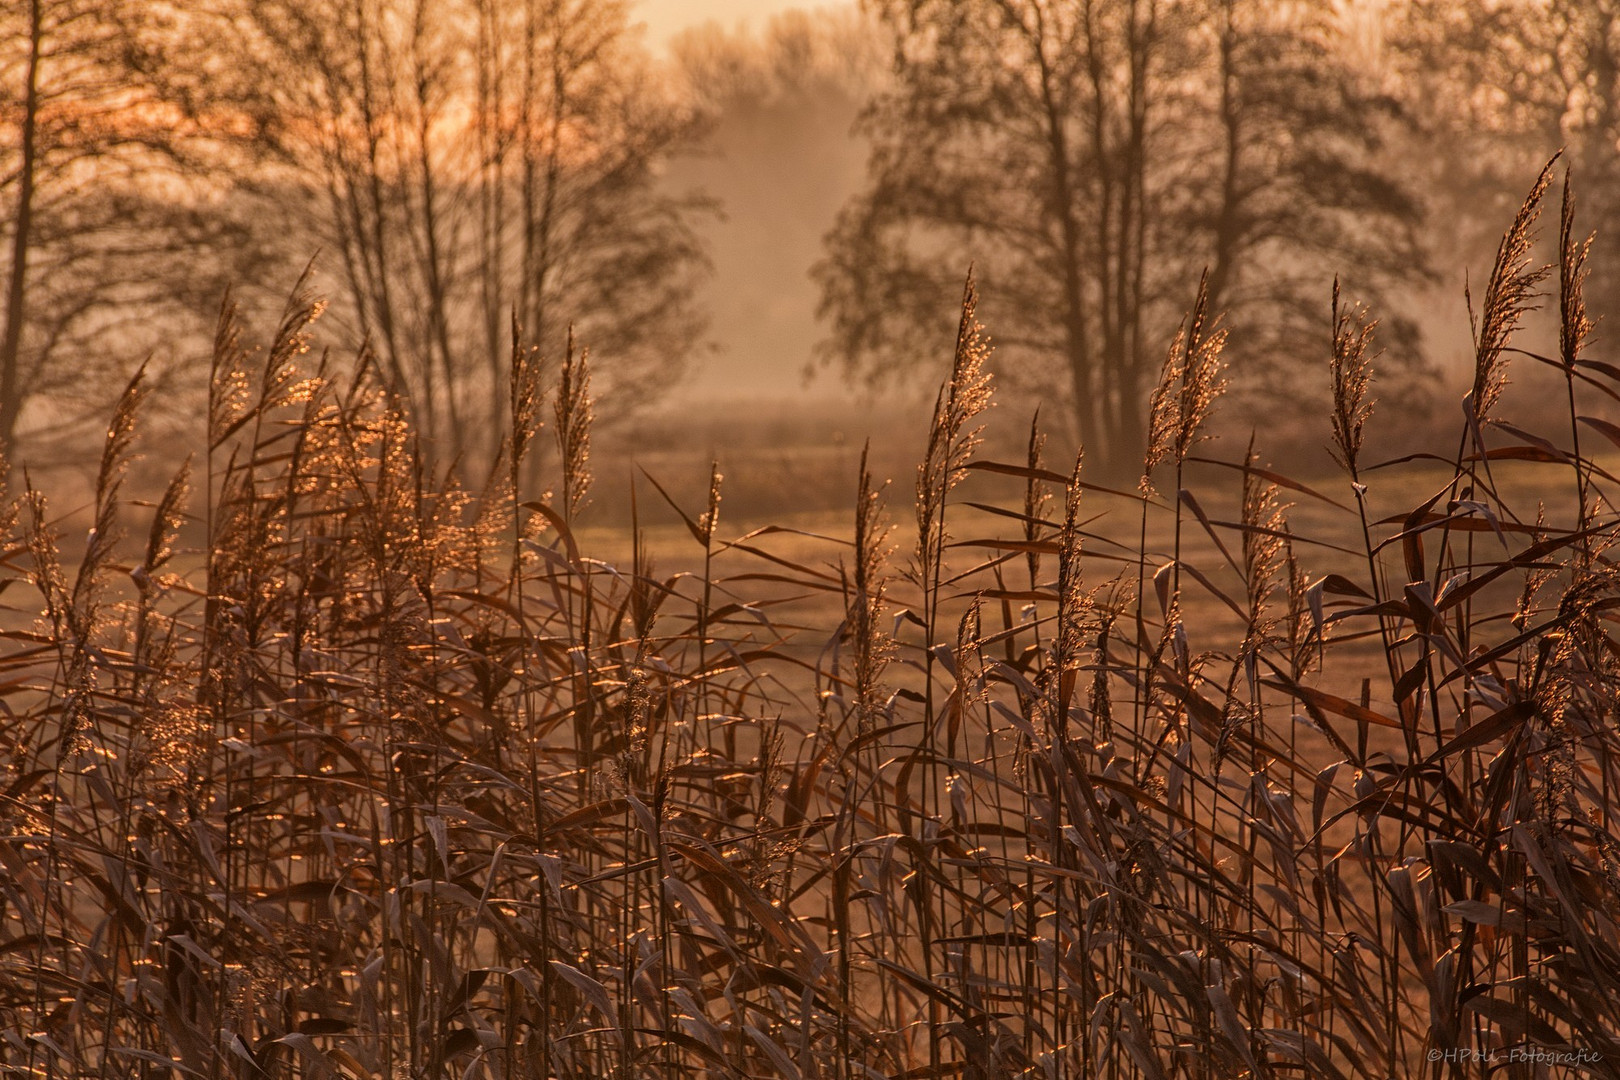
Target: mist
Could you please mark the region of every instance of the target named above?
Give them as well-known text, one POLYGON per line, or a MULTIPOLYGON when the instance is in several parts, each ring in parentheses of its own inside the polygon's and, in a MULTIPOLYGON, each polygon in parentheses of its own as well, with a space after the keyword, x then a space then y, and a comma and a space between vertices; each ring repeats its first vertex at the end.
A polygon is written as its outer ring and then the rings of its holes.
POLYGON ((1615 1075, 1620 1056, 1620 378, 1606 324, 1620 302, 1620 11, 1584 0, 873 0, 800 9, 782 0, 8 0, 0 26, 0 1075, 219 1080, 924 1080, 1170 1080, 1615 1075))
POLYGON ((669 47, 705 110, 708 127, 699 153, 672 164, 665 182, 706 191, 721 211, 705 228, 713 274, 703 293, 715 352, 681 390, 695 398, 782 398, 802 389, 822 399, 843 394, 836 378, 817 377, 818 293, 809 273, 842 206, 860 189, 867 149, 853 129, 866 96, 882 77, 881 60, 869 46, 870 32, 850 9, 823 8, 813 15, 801 12, 773 17, 757 30, 728 31, 715 21, 673 37, 669 47))

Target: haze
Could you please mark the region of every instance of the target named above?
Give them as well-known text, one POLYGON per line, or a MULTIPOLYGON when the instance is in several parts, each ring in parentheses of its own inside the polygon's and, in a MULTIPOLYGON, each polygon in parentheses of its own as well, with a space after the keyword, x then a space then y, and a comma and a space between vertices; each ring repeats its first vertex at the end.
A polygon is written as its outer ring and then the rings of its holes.
MULTIPOLYGON (((855 100, 822 100, 818 109, 763 110, 723 126, 707 153, 674 166, 673 180, 717 195, 724 215, 705 225, 715 273, 702 294, 712 321, 711 351, 673 394, 682 401, 753 401, 807 393, 824 402, 849 398, 849 390, 836 378, 812 372, 816 325, 816 291, 807 274, 840 207, 857 191, 865 150, 850 132, 859 105, 855 100)), ((852 3, 805 3, 792 0, 641 0, 633 16, 645 22, 650 41, 668 48, 681 37, 718 33, 765 36, 774 18, 793 12, 814 12, 818 17, 854 9, 852 3)))
POLYGON ((741 24, 755 30, 773 15, 790 10, 823 7, 849 7, 847 3, 806 3, 793 0, 638 0, 631 18, 646 24, 649 39, 655 43, 664 44, 681 31, 713 21, 729 28, 741 24))
MULTIPOLYGON (((1564 144, 1591 178, 1576 224, 1602 228, 1615 218, 1610 106, 1556 88, 1589 86, 1620 66, 1562 43, 1618 40, 1587 6, 1546 0, 1478 35, 1462 2, 1309 5, 1181 0, 896 0, 867 4, 786 0, 341 0, 29 0, 0 14, 0 236, 7 273, 0 350, 0 442, 33 465, 83 454, 86 386, 106 400, 145 354, 185 401, 162 414, 180 433, 205 389, 210 315, 228 284, 251 319, 272 321, 315 251, 313 289, 329 302, 320 326, 344 365, 365 347, 445 459, 486 464, 499 453, 514 321, 552 364, 575 342, 590 348, 605 426, 626 430, 654 418, 818 397, 844 405, 878 388, 931 399, 953 341, 964 279, 972 266, 1001 392, 1112 469, 1139 469, 1147 406, 1177 326, 1198 306, 1225 318, 1233 424, 1270 420, 1278 403, 1325 396, 1305 359, 1317 355, 1334 284, 1381 319, 1382 373, 1403 388, 1388 399, 1420 413, 1447 362, 1472 357, 1461 281, 1484 278, 1501 229, 1552 148, 1564 144), (1536 88, 1503 76, 1551 65, 1559 75, 1536 88), (1155 9, 1177 18, 1138 26, 1155 9)), ((1593 254, 1593 310, 1614 295, 1603 245, 1593 254)))
POLYGON ((783 0, 0 0, 0 995, 0 1077, 249 1080, 856 1080, 1250 1080, 1620 1076, 1620 361, 1620 0, 859 0, 801 10, 783 0))

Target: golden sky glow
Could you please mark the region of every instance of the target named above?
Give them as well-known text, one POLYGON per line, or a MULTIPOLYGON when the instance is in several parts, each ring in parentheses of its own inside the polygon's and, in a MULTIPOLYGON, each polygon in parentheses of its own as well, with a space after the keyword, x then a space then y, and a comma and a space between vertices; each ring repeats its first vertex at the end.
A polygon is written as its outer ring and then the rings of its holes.
POLYGON ((659 46, 681 30, 713 20, 729 28, 740 22, 747 22, 756 28, 773 14, 794 8, 810 8, 826 6, 845 6, 850 0, 729 0, 639 0, 632 9, 631 20, 646 23, 649 43, 659 46))

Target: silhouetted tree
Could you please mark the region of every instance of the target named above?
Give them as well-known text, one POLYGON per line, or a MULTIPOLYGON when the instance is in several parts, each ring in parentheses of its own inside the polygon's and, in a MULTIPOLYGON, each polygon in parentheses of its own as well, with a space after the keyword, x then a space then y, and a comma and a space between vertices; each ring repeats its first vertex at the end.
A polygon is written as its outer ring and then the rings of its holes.
POLYGON ((968 261, 978 264, 984 308, 1009 375, 1068 400, 1080 436, 1103 463, 1124 468, 1142 449, 1144 403, 1174 330, 1207 267, 1212 309, 1228 311, 1242 381, 1256 385, 1321 348, 1322 307, 1335 271, 1364 299, 1424 273, 1416 233, 1420 204, 1380 167, 1381 133, 1393 106, 1370 90, 1341 53, 1337 27, 1326 4, 1273 5, 1253 0, 878 0, 871 10, 893 36, 895 84, 869 106, 861 125, 873 144, 867 190, 844 211, 817 272, 833 333, 826 354, 875 379, 905 370, 947 341, 951 296, 968 261))
POLYGON ((598 382, 618 416, 668 385, 700 339, 703 323, 690 300, 706 265, 692 219, 706 208, 699 199, 668 195, 656 185, 662 162, 688 145, 692 119, 661 89, 659 76, 628 30, 624 4, 610 0, 213 0, 215 36, 231 34, 203 108, 228 109, 250 119, 243 142, 255 156, 257 189, 283 208, 285 227, 325 245, 343 283, 345 311, 439 447, 449 454, 492 452, 497 434, 512 313, 549 359, 560 358, 569 325, 601 358, 598 382))
POLYGON ((0 448, 15 460, 20 426, 29 403, 50 403, 30 424, 37 444, 43 425, 61 427, 84 410, 98 415, 106 403, 98 392, 103 384, 113 393, 139 355, 161 347, 176 355, 184 352, 178 312, 195 304, 199 255, 176 256, 199 242, 205 259, 213 249, 203 184, 190 168, 188 143, 199 133, 159 101, 140 73, 149 25, 142 5, 128 0, 18 0, 0 7, 0 303, 0 448))
MULTIPOLYGON (((1388 26, 1398 74, 1423 126, 1426 153, 1413 164, 1428 171, 1450 218, 1478 253, 1488 255, 1499 220, 1517 206, 1523 181, 1554 151, 1562 147, 1578 188, 1581 227, 1610 237, 1620 230, 1620 3, 1610 0, 1425 0, 1393 7, 1388 26)), ((1620 259, 1614 244, 1596 244, 1591 253, 1592 274, 1585 293, 1594 312, 1615 312, 1620 301, 1620 259)))

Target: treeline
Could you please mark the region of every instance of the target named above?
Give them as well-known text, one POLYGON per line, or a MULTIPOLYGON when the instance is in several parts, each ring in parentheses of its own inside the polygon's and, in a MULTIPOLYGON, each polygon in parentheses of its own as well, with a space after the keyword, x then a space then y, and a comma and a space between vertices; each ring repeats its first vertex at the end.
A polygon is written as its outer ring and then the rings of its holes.
MULTIPOLYGON (((1063 403, 1094 464, 1128 473, 1144 442, 1141 406, 1199 281, 1241 345, 1230 357, 1232 376, 1251 400, 1299 402, 1302 367, 1318 353, 1322 305, 1335 281, 1382 316, 1389 363, 1417 369, 1429 361, 1415 327, 1413 298, 1433 289, 1441 266, 1462 322, 1461 267, 1482 268, 1522 186, 1560 145, 1594 199, 1582 228, 1613 216, 1620 15, 1599 5, 1555 1, 1270 4, 1261 0, 989 0, 971 3, 878 1, 867 6, 894 46, 893 78, 862 116, 872 151, 866 189, 845 207, 816 271, 829 321, 828 357, 864 374, 902 373, 950 332, 949 288, 967 259, 976 262, 1004 376, 1063 403)), ((1611 291, 1615 275, 1598 266, 1593 278, 1611 291)), ((1594 293, 1595 308, 1606 309, 1613 293, 1594 293)))
POLYGON ((219 263, 204 276, 284 289, 287 275, 319 248, 321 268, 339 284, 340 320, 413 410, 428 437, 447 455, 488 455, 487 420, 499 408, 514 317, 550 355, 562 347, 570 323, 614 357, 627 391, 650 369, 680 365, 702 326, 690 297, 704 261, 694 222, 700 204, 662 191, 654 176, 662 161, 692 145, 695 117, 630 32, 625 4, 595 2, 214 0, 171 4, 30 0, 6 28, 25 89, 9 163, 18 174, 8 239, 14 252, 10 325, 22 328, 7 367, 18 389, 0 439, 10 439, 20 404, 80 367, 111 312, 129 310, 128 294, 94 295, 116 277, 143 277, 163 300, 182 299, 202 256, 219 263), (133 197, 155 213, 130 213, 120 205, 133 197), (208 231, 215 243, 183 234, 208 231))
MULTIPOLYGON (((1392 361, 1419 368, 1427 358, 1400 302, 1435 281, 1434 268, 1481 260, 1481 240, 1546 153, 1562 145, 1590 197, 1580 224, 1602 228, 1620 205, 1608 180, 1620 171, 1620 14, 1572 0, 1277 5, 1256 0, 871 0, 860 8, 779 19, 754 36, 700 29, 655 54, 621 0, 19 0, 0 11, 0 400, 0 440, 15 458, 50 456, 53 434, 70 435, 84 386, 114 386, 147 353, 178 395, 195 386, 221 281, 275 297, 315 253, 335 304, 331 322, 379 368, 439 455, 475 464, 492 459, 514 318, 551 363, 565 354, 570 331, 599 355, 599 388, 620 416, 659 396, 704 347, 759 314, 765 282, 780 294, 811 271, 820 297, 821 358, 871 381, 905 380, 950 332, 951 298, 966 264, 975 263, 1008 385, 1037 388, 1101 465, 1134 460, 1145 436, 1134 421, 1198 279, 1246 345, 1231 361, 1239 387, 1288 391, 1332 278, 1383 313, 1392 361), (759 285, 704 294, 720 220, 732 208, 770 235, 720 259, 727 275, 759 285), (851 120, 867 167, 860 184, 811 164, 848 153, 851 120), (805 206, 798 230, 765 213, 773 197, 805 206)), ((1592 306, 1606 309, 1607 266, 1597 266, 1592 306)), ((788 323, 765 352, 805 329, 788 323)))

